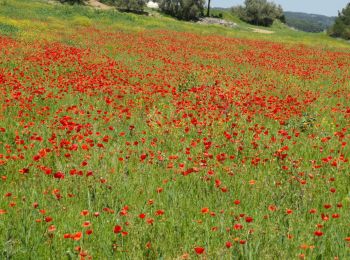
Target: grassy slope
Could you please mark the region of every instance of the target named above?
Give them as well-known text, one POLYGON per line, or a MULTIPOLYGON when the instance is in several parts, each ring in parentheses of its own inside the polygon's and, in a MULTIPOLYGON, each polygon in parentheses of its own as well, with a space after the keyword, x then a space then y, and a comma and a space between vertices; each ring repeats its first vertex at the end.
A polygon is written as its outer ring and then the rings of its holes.
POLYGON ((328 48, 348 48, 349 44, 345 41, 337 40, 331 38, 322 33, 316 34, 310 34, 292 30, 283 24, 277 23, 270 29, 276 32, 272 35, 268 35, 253 33, 250 28, 258 28, 267 29, 262 27, 253 26, 243 23, 226 11, 219 11, 224 14, 224 18, 235 22, 239 24, 238 29, 230 29, 214 25, 208 26, 198 25, 188 22, 177 21, 171 18, 162 16, 150 17, 121 13, 117 11, 104 11, 94 10, 88 7, 46 4, 46 1, 33 1, 17 0, 11 1, 5 0, 1 0, 0 19, 0 29, 2 33, 11 34, 29 39, 33 37, 47 37, 47 31, 56 32, 62 39, 62 34, 67 33, 67 26, 76 26, 87 27, 92 25, 98 28, 104 28, 112 30, 141 31, 151 29, 164 29, 178 31, 189 31, 201 34, 217 34, 232 37, 260 39, 288 43, 296 43, 323 47, 328 48))
POLYGON ((338 160, 339 168, 320 162, 321 158, 333 156, 334 160, 339 157, 339 149, 349 159, 349 145, 342 149, 340 136, 349 123, 345 112, 349 103, 349 86, 348 53, 335 52, 256 41, 237 40, 232 38, 266 39, 290 44, 297 43, 349 52, 348 44, 324 36, 291 31, 282 25, 274 24, 274 35, 255 34, 242 22, 238 30, 180 22, 167 17, 153 18, 115 12, 99 12, 86 7, 55 6, 36 1, 14 0, 0 2, 0 30, 6 34, 21 39, 15 43, 4 41, 0 72, 6 80, 0 100, 4 105, 0 122, 1 138, 0 154, 24 153, 26 160, 12 160, 0 165, 0 175, 7 176, 7 181, 1 180, 0 208, 10 212, 0 216, 0 258, 29 259, 75 259, 76 247, 80 245, 97 259, 172 259, 188 253, 196 258, 193 246, 205 246, 207 259, 276 259, 290 259, 304 253, 311 259, 346 258, 350 252, 344 240, 348 236, 349 178, 347 164, 338 160), (60 156, 54 153, 55 145, 48 141, 55 132, 58 141, 66 139, 81 146, 90 139, 96 144, 101 142, 106 148, 91 147, 70 151, 65 143, 58 149, 60 156), (189 168, 188 156, 206 159, 209 166, 183 177, 177 163, 184 162, 189 168), (264 116, 268 113, 280 115, 293 109, 307 113, 291 119, 286 126, 264 116), (87 220, 91 221, 94 232, 90 237, 84 234, 82 239, 63 239, 64 234, 87 230, 81 226, 87 220), (183 117, 185 113, 198 115, 198 120, 211 122, 200 135, 189 116, 183 117), (41 171, 41 164, 66 174, 65 180, 57 180, 41 171), (139 162, 142 153, 158 152, 165 158, 139 162), (213 144, 209 151, 215 157, 208 159, 201 140, 208 136, 213 144), (45 146, 53 149, 37 162, 31 159, 45 146), (92 169, 94 176, 87 177, 69 173, 72 168, 85 171, 92 169), (312 235, 318 223, 324 224, 324 236, 319 239, 312 235), (130 233, 126 238, 112 232, 117 223, 130 233), (274 154, 286 145, 288 149, 286 161, 278 159, 274 154), (167 168, 168 156, 180 156, 174 162, 174 169, 167 168), (268 160, 253 167, 250 160, 259 156, 268 160), (237 157, 221 163, 217 162, 222 153, 237 157), (217 213, 216 218, 200 212, 204 206, 217 213), (236 132, 237 137, 227 141, 223 131, 236 132), (119 214, 125 205, 131 206, 126 218, 119 214), (251 224, 237 214, 242 213, 255 218, 251 224), (234 219, 240 217, 245 229, 231 228, 239 221, 234 219), (205 37, 171 31, 192 32, 212 35, 205 37), (57 227, 54 238, 47 229, 51 224, 57 227), (327 223, 319 217, 323 211, 330 215, 327 223), (229 250, 225 248, 226 239, 236 244, 229 250), (90 216, 80 216, 82 209, 89 209, 90 216), (293 169, 290 176, 283 168, 284 164, 293 169), (129 146, 124 143, 138 140, 138 146, 129 146), (312 160, 318 161, 322 168, 313 168, 312 160), (213 179, 220 179, 223 183, 215 188, 213 179), (212 178, 206 173, 210 168, 215 171, 212 178), (81 45, 86 48, 70 48, 66 45, 81 45), (115 210, 114 214, 103 211, 105 207, 115 210), (311 208, 317 209, 317 215, 308 214, 311 208), (340 212, 341 218, 332 218, 331 214, 340 212), (27 167, 31 168, 29 173, 18 174, 27 167), (333 205, 330 210, 323 209, 325 203, 333 205), (278 209, 268 210, 268 205, 277 205, 278 209), (23 148, 16 134, 29 148, 23 148), (298 184, 299 179, 308 180, 305 185, 298 184), (101 217, 93 217, 94 211, 100 211, 101 217), (148 216, 143 220, 138 217, 141 212, 148 216), (320 138, 333 137, 323 144, 320 138), (239 206, 232 203, 237 199, 243 201, 239 206), (280 130, 290 132, 290 140, 280 130), (47 209, 46 214, 39 214, 38 209, 47 209), (94 33, 90 26, 103 29, 94 33), (146 249, 148 241, 152 241, 151 250, 146 249), (32 206, 33 201, 40 203, 37 209, 32 206), (153 218, 154 226, 144 222, 153 218), (185 154, 185 147, 190 147, 190 155, 185 154), (292 214, 285 214, 286 209, 294 209, 292 214), (9 207, 10 202, 17 201, 17 206, 9 207), (142 34, 121 32, 147 31, 142 34), (335 205, 340 202, 344 204, 341 210, 335 205), (161 209, 166 210, 164 215, 156 213, 161 209), (258 143, 259 149, 253 149, 253 143, 258 143), (44 139, 36 141, 36 133, 44 139), (333 175, 337 181, 327 182, 333 175), (328 190, 334 187, 337 191, 333 194, 328 190), (19 82, 18 91, 12 87, 19 82), (136 126, 135 131, 130 130, 131 124, 136 126), (89 166, 81 166, 86 159, 89 166), (247 237, 248 244, 240 244, 247 237), (125 119, 130 108, 130 119, 125 119), (264 105, 269 102, 271 111, 264 105), (14 194, 5 197, 6 191, 14 194), (248 228, 256 232, 250 235, 248 228), (230 37, 215 37, 219 34, 230 37), (164 192, 155 192, 164 187, 164 192), (325 152, 319 152, 321 145, 325 152), (70 152, 70 159, 64 156, 70 152), (243 144, 244 150, 237 149, 243 144))

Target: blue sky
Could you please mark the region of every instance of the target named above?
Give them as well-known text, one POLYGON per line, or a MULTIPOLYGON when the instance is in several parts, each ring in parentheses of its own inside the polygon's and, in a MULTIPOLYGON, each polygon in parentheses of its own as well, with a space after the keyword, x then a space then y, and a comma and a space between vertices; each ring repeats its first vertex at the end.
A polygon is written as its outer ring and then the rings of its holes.
MULTIPOLYGON (((338 16, 338 11, 345 7, 350 0, 274 0, 274 1, 270 0, 268 1, 274 2, 281 5, 285 11, 296 11, 317 14, 321 14, 331 16, 338 16)), ((240 5, 244 3, 244 0, 211 0, 213 7, 230 7, 236 5, 240 5)))

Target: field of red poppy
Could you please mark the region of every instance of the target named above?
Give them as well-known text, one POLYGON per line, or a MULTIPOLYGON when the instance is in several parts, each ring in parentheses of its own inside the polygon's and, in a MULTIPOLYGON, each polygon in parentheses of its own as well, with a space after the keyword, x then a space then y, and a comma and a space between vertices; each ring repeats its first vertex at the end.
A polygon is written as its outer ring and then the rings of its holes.
POLYGON ((56 33, 53 40, 0 36, 0 259, 277 259, 348 259, 350 255, 350 54, 349 49, 331 49, 263 40, 236 38, 217 35, 202 35, 194 32, 149 29, 141 31, 103 30, 88 26, 68 29, 73 31, 61 41, 56 33))

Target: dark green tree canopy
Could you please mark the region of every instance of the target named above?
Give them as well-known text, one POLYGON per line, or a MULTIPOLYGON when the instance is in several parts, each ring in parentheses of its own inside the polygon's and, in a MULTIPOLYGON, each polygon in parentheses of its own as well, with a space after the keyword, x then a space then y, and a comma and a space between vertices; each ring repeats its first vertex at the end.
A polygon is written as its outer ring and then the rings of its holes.
POLYGON ((86 1, 84 0, 60 0, 58 1, 62 3, 77 4, 82 4, 86 1))
POLYGON ((146 4, 145 0, 115 0, 117 8, 128 11, 142 11, 146 4))
POLYGON ((116 6, 119 10, 123 11, 132 12, 142 12, 146 4, 146 0, 100 0, 100 2, 116 6))
POLYGON ((175 17, 179 19, 186 20, 195 20, 202 16, 204 11, 205 0, 161 0, 159 6, 161 10, 165 13, 175 17))
POLYGON ((282 7, 266 0, 245 0, 244 6, 233 7, 232 10, 240 19, 251 24, 265 26, 271 26, 273 22, 277 19, 281 20, 283 22, 285 21, 282 7))
POLYGON ((334 25, 328 30, 329 35, 333 37, 339 37, 348 40, 350 40, 350 3, 348 3, 346 7, 340 12, 339 12, 338 16, 335 21, 334 25))

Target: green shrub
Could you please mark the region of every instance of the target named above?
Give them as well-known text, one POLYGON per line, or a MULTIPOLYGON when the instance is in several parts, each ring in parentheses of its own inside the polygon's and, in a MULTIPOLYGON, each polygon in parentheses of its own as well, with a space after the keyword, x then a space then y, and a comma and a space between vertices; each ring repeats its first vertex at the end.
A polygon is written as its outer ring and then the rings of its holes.
POLYGON ((86 1, 84 0, 58 0, 62 3, 77 4, 82 4, 86 1))
POLYGON ((335 21, 334 25, 328 30, 328 34, 333 37, 339 37, 348 40, 350 40, 350 3, 348 3, 346 7, 341 11, 343 12, 339 12, 338 16, 335 21))
POLYGON ((267 26, 271 26, 276 19, 278 19, 285 23, 285 19, 282 7, 266 0, 245 0, 244 6, 238 6, 232 8, 232 12, 236 14, 240 19, 244 21, 254 25, 267 26))
POLYGON ((91 21, 88 17, 84 16, 76 16, 72 21, 72 23, 73 25, 87 27, 92 25, 91 21))
POLYGON ((138 12, 143 11, 144 8, 146 4, 146 1, 144 0, 103 0, 100 2, 107 4, 116 6, 119 10, 130 12, 138 12))
POLYGON ((0 34, 10 36, 14 35, 19 31, 17 27, 16 26, 4 23, 0 23, 0 34))
POLYGON ((204 16, 203 15, 205 0, 161 0, 159 6, 162 11, 167 14, 182 20, 197 20, 200 16, 204 16))

